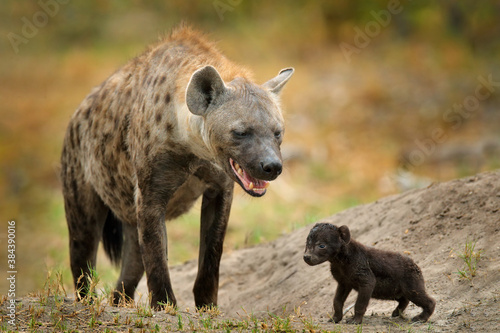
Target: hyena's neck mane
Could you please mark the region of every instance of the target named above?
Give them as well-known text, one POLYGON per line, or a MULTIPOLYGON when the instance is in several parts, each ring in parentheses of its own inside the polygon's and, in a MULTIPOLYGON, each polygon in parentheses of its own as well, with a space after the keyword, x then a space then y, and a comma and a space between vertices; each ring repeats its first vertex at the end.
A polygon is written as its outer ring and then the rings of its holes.
POLYGON ((197 31, 186 25, 182 25, 172 31, 170 35, 163 38, 157 43, 146 50, 142 55, 137 58, 136 63, 147 64, 145 68, 134 68, 135 71, 139 70, 142 77, 155 77, 159 75, 166 75, 168 84, 174 85, 172 100, 174 113, 167 115, 178 129, 175 140, 187 144, 194 154, 203 159, 213 159, 214 153, 209 144, 207 135, 203 127, 204 123, 202 117, 191 113, 186 104, 186 89, 191 77, 195 71, 205 66, 210 65, 216 69, 226 84, 237 78, 242 78, 247 81, 251 81, 252 73, 244 67, 232 62, 220 53, 214 42, 209 41, 201 32, 197 31))
MULTIPOLYGON (((253 76, 251 72, 243 66, 234 63, 221 54, 214 42, 208 40, 204 34, 186 25, 183 25, 173 30, 169 36, 164 37, 154 46, 147 50, 143 56, 149 57, 158 55, 165 56, 165 53, 169 53, 174 57, 179 57, 180 63, 179 81, 176 87, 184 90, 192 74, 198 69, 207 65, 210 65, 216 68, 223 80, 227 83, 238 77, 244 78, 248 80, 252 80, 253 76)), ((185 96, 178 96, 183 98, 185 96)))

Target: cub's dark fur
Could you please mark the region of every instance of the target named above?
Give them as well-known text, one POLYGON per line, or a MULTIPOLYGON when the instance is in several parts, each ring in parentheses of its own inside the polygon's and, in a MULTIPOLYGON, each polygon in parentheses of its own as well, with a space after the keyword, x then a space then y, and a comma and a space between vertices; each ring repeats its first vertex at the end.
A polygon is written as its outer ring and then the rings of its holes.
POLYGON ((337 323, 341 321, 343 316, 343 305, 352 288, 358 292, 358 297, 355 304, 355 316, 347 322, 360 324, 366 311, 370 298, 398 301, 398 305, 391 315, 394 317, 399 316, 407 306, 410 301, 424 310, 411 320, 425 322, 433 313, 435 306, 435 300, 428 295, 425 290, 424 279, 420 269, 411 259, 398 253, 370 248, 363 245, 351 238, 348 226, 337 227, 327 223, 318 223, 311 230, 307 239, 304 261, 310 265, 317 265, 329 260, 331 267, 331 272, 338 285, 334 299, 334 313, 333 320, 337 323))

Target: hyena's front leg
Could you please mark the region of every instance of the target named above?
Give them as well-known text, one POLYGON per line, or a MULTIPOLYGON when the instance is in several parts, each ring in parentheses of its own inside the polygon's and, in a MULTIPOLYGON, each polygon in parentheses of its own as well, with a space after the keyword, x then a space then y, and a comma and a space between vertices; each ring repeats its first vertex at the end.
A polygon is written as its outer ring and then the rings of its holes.
POLYGON ((195 303, 197 307, 213 305, 217 305, 217 300, 219 277, 219 269, 220 261, 223 249, 223 243, 227 226, 232 201, 233 191, 232 184, 225 189, 221 189, 217 190, 209 189, 205 191, 202 202, 199 259, 198 272, 193 291, 195 298, 195 303))
POLYGON ((172 288, 168 268, 167 243, 167 237, 165 221, 165 204, 160 203, 148 196, 148 192, 139 192, 137 196, 138 235, 144 268, 146 272, 148 289, 151 295, 151 308, 160 309, 162 303, 176 305, 176 300, 172 288))

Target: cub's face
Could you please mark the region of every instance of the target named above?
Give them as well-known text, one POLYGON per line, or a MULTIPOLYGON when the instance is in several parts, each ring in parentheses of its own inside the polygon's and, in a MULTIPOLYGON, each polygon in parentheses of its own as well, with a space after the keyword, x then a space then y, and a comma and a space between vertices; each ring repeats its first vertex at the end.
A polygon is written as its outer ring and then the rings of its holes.
POLYGON ((336 256, 341 250, 343 245, 346 243, 343 237, 345 238, 341 228, 337 228, 336 226, 326 223, 317 223, 311 230, 307 238, 305 251, 303 259, 308 264, 312 266, 320 264, 336 256))

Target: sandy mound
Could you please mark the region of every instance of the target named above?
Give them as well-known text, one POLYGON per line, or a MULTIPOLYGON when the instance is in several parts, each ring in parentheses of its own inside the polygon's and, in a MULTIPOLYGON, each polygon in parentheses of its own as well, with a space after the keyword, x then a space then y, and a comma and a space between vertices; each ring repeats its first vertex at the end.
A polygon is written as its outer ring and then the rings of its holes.
MULTIPOLYGON (((500 260, 500 171, 434 185, 424 189, 411 191, 381 199, 373 203, 351 208, 321 221, 339 225, 346 224, 350 228, 352 237, 365 244, 384 249, 408 253, 422 269, 428 291, 438 302, 430 323, 434 331, 467 330, 474 328, 480 331, 495 331, 500 323, 500 260), (463 268, 464 262, 458 256, 463 250, 467 240, 477 240, 476 250, 483 249, 476 276, 470 281, 459 280, 457 270, 463 268)), ((327 322, 332 306, 336 283, 331 277, 328 264, 311 267, 305 264, 302 259, 306 237, 312 224, 270 243, 225 254, 222 259, 219 295, 219 304, 222 311, 231 316, 244 313, 242 308, 257 315, 266 315, 268 311, 276 313, 291 312, 300 305, 302 313, 310 314, 325 329, 333 329, 333 324, 327 322)), ((196 271, 196 260, 171 268, 173 284, 180 307, 194 307, 192 292, 196 271)), ((391 319, 390 315, 397 302, 372 300, 365 315, 363 331, 384 330, 385 325, 407 325, 403 319, 391 319)), ((421 311, 411 303, 405 312, 406 317, 410 318, 421 311)), ((357 295, 353 291, 346 302, 346 306, 353 303, 357 295)), ((146 286, 143 279, 139 291, 146 292, 146 286)), ((428 328, 430 324, 422 324, 421 328, 428 328)), ((352 316, 352 310, 346 316, 352 316)))

